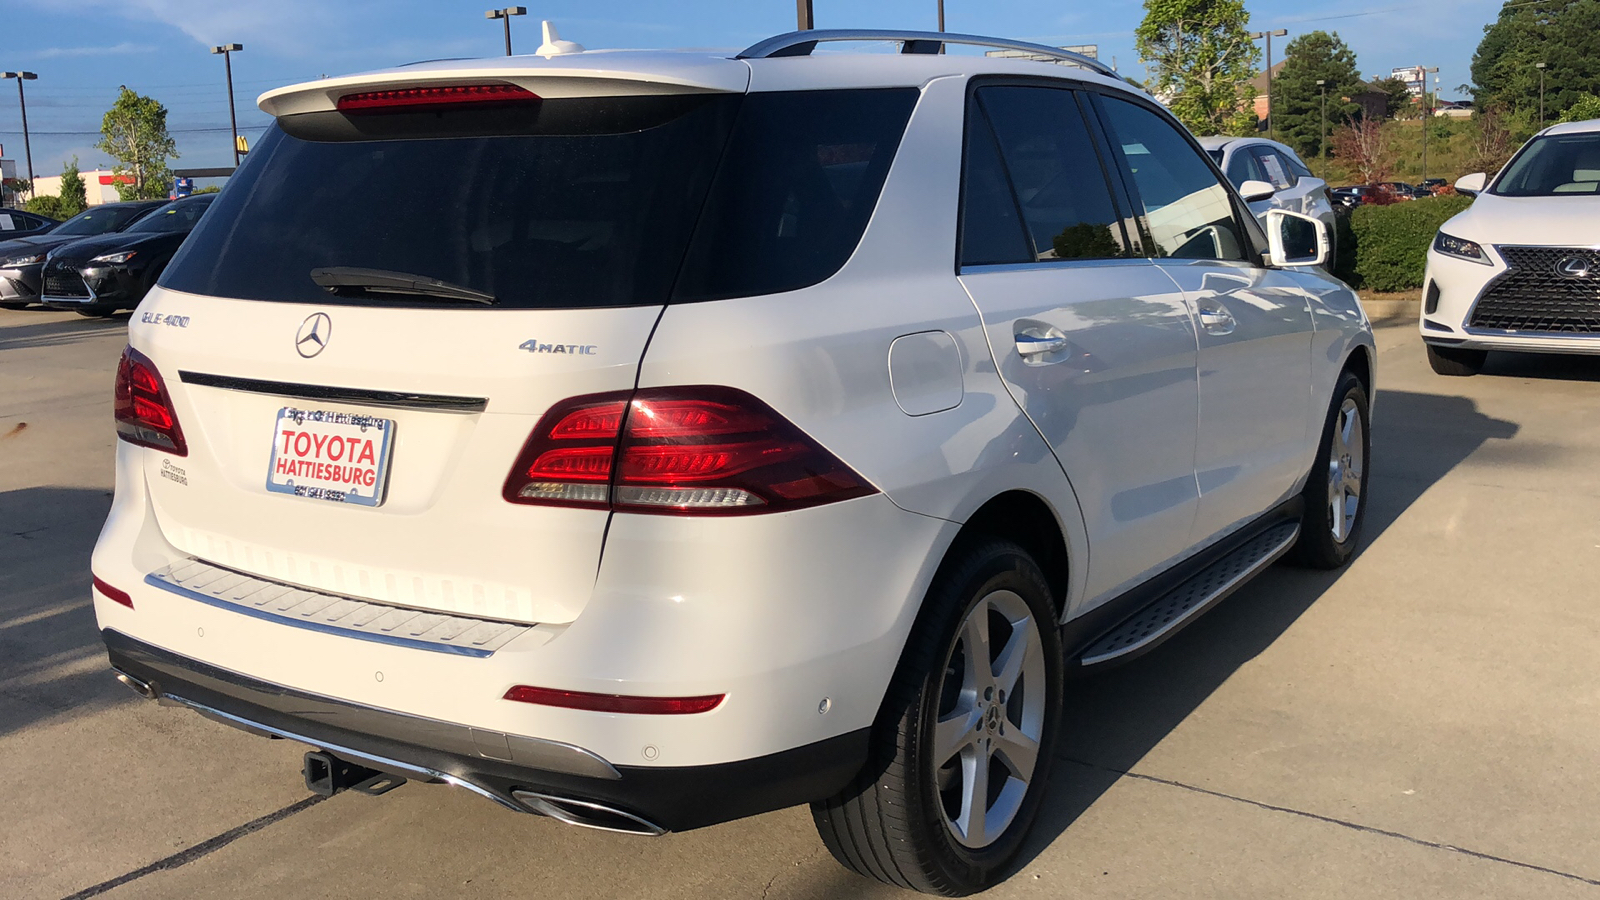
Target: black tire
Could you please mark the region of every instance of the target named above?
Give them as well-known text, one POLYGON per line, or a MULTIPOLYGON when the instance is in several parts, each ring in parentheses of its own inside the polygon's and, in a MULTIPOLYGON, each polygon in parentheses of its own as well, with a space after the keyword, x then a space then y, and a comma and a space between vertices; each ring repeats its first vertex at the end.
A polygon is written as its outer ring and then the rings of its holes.
POLYGON ((1368 486, 1370 479, 1370 431, 1369 402, 1365 388, 1353 373, 1347 371, 1341 374, 1326 417, 1317 454, 1302 494, 1304 501, 1300 534, 1288 558, 1291 563, 1307 568, 1332 569, 1344 566, 1359 544, 1367 509, 1368 486), (1335 504, 1332 485, 1349 471, 1351 454, 1339 460, 1334 459, 1336 429, 1342 433, 1346 412, 1354 413, 1359 439, 1352 434, 1350 439, 1359 450, 1354 479, 1357 487, 1353 519, 1348 512, 1347 501, 1335 504), (1335 525, 1335 505, 1347 510, 1343 522, 1335 525))
POLYGON ((1444 348, 1429 344, 1425 344, 1429 364, 1435 373, 1444 376, 1469 376, 1479 374, 1487 358, 1487 351, 1455 348, 1444 348))
MULTIPOLYGON (((862 773, 838 795, 811 805, 816 828, 833 856, 848 869, 888 884, 946 896, 965 896, 998 882, 1019 853, 1046 791, 1060 718, 1064 664, 1052 595, 1040 570, 1025 550, 1010 542, 986 539, 952 552, 929 591, 873 729, 870 759, 862 773), (983 622, 1021 622, 996 607, 1018 610, 1018 597, 1036 628, 1042 668, 1036 659, 1008 698, 1002 690, 987 708, 947 680, 966 668, 963 659, 969 616, 983 603, 983 622), (976 849, 959 841, 948 807, 968 787, 961 763, 970 751, 974 760, 983 760, 983 784, 1000 784, 985 791, 984 820, 998 809, 1010 814, 997 836, 976 849), (1004 742, 1015 741, 1019 729, 1040 729, 1032 772, 1021 789, 1010 782, 1013 767, 1004 742), (968 733, 941 770, 934 765, 933 735, 941 710, 953 703, 968 708, 945 714, 946 724, 963 721, 952 733, 968 733), (1034 683, 1044 686, 1042 710, 1028 692, 1034 683), (1001 782, 990 781, 998 766, 1001 782)), ((989 641, 991 648, 1023 632, 1006 626, 1003 639, 989 641)), ((994 681, 992 657, 986 676, 994 681)))

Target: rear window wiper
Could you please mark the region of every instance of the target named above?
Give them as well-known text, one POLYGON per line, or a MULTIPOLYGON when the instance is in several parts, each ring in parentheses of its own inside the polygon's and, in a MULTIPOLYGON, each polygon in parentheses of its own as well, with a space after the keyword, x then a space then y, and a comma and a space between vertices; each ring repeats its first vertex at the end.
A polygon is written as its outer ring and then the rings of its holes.
POLYGON ((495 305, 498 301, 493 295, 425 276, 389 270, 340 266, 313 268, 309 275, 316 284, 333 293, 339 293, 340 289, 351 289, 372 293, 390 293, 423 296, 489 305, 495 305))

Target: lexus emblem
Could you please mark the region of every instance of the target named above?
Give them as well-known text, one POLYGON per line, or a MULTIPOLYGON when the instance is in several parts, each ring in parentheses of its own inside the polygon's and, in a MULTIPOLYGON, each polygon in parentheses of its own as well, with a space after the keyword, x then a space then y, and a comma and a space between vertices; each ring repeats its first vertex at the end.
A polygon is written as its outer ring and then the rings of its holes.
POLYGON ((1589 260, 1578 256, 1570 256, 1562 259, 1556 264, 1556 273, 1563 277, 1573 279, 1581 279, 1589 277, 1591 273, 1591 264, 1589 260))
POLYGON ((306 318, 297 332, 295 343, 296 351, 304 358, 313 358, 324 350, 331 335, 332 326, 330 316, 319 312, 306 318))

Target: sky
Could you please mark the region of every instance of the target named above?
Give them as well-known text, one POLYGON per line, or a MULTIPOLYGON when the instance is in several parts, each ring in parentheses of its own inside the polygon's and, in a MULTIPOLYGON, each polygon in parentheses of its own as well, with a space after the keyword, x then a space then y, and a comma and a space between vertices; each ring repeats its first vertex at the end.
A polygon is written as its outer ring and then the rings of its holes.
MULTIPOLYGON (((74 155, 84 170, 113 162, 95 147, 102 117, 124 85, 165 103, 180 155, 173 167, 212 167, 232 164, 223 58, 209 53, 211 45, 241 42, 245 49, 232 57, 239 130, 253 141, 270 121, 254 104, 260 93, 284 84, 429 59, 503 54, 502 23, 484 19, 485 0, 0 0, 0 70, 37 72, 25 87, 35 175, 52 175, 74 155)), ((1311 30, 1337 31, 1355 52, 1363 75, 1371 79, 1403 66, 1439 66, 1441 97, 1459 98, 1456 87, 1470 80, 1470 58, 1502 0, 1246 0, 1253 30, 1287 29, 1290 35, 1273 41, 1274 62, 1292 37, 1311 30)), ((563 37, 591 48, 740 48, 795 27, 795 0, 546 0, 512 22, 514 50, 529 53, 539 44, 539 19, 553 20, 563 37)), ((1134 49, 1133 31, 1143 17, 1143 0, 1068 2, 1039 0, 945 0, 947 29, 1059 45, 1098 44, 1100 57, 1136 79, 1145 76, 1134 49)), ((936 29, 936 0, 813 0, 817 28, 936 29)), ((26 169, 15 79, 0 81, 0 146, 25 177, 26 169)))

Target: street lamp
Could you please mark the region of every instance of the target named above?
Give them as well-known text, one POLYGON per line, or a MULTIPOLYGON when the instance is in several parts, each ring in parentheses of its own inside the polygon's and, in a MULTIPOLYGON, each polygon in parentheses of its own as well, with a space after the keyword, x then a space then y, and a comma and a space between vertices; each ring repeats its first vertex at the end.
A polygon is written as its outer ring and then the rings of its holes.
POLYGON ((938 0, 938 31, 942 33, 945 31, 945 23, 944 0, 938 0))
POLYGON ((1316 81, 1321 94, 1321 117, 1319 147, 1321 178, 1326 182, 1326 127, 1327 123, 1326 108, 1326 80, 1320 79, 1316 81))
POLYGON ((1269 138, 1275 140, 1275 118, 1273 108, 1273 84, 1271 39, 1275 36, 1286 36, 1288 32, 1284 28, 1274 31, 1254 32, 1249 35, 1251 40, 1266 38, 1266 65, 1268 93, 1268 114, 1269 138))
POLYGON ((1422 94, 1421 101, 1422 143, 1422 181, 1427 181, 1427 137, 1429 120, 1432 116, 1426 82, 1428 74, 1435 74, 1437 80, 1438 67, 1422 68, 1422 94))
POLYGON ((512 56, 512 48, 510 24, 511 17, 525 15, 527 11, 525 7, 518 6, 486 11, 485 15, 486 19, 503 19, 504 30, 505 56, 512 56))
POLYGON ((239 165, 240 159, 238 135, 236 119, 234 93, 231 77, 231 53, 243 50, 242 44, 232 43, 213 47, 210 53, 224 55, 230 115, 230 124, 232 133, 235 168, 239 165))
POLYGON ((797 6, 797 30, 814 30, 813 0, 796 0, 797 6))
POLYGON ((1545 123, 1545 76, 1546 62, 1540 62, 1535 64, 1535 68, 1539 70, 1540 82, 1540 124, 1542 129, 1545 123))
POLYGON ((8 79, 17 79, 22 124, 29 184, 30 198, 34 195, 33 188, 34 174, 31 159, 31 148, 26 113, 25 97, 23 82, 27 80, 34 80, 38 77, 36 73, 23 71, 21 72, 6 72, 0 73, 0 77, 8 79))

